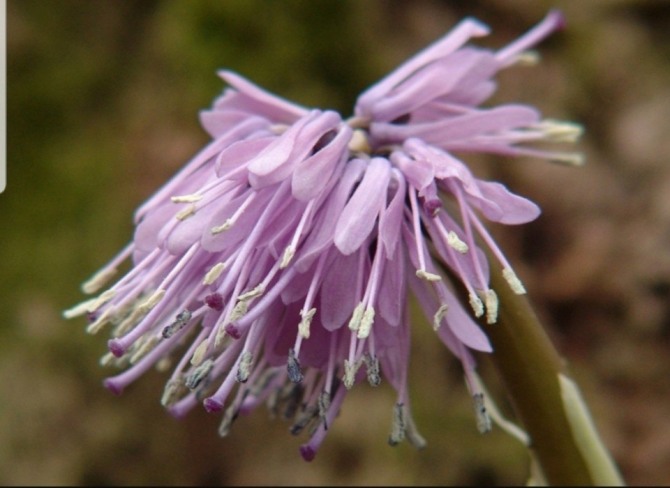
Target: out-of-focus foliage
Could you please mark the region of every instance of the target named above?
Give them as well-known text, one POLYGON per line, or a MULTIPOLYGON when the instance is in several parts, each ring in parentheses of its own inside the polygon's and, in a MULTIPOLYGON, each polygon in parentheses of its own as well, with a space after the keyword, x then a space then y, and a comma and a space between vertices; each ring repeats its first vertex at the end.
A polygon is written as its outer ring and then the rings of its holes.
MULTIPOLYGON (((547 116, 581 121, 587 130, 582 146, 589 164, 581 169, 554 167, 530 160, 475 162, 479 173, 507 181, 512 189, 536 200, 544 210, 539 221, 512 231, 493 229, 527 284, 532 299, 558 347, 572 365, 605 440, 630 484, 667 484, 670 461, 670 353, 670 137, 670 4, 663 1, 606 0, 586 2, 513 0, 459 1, 323 0, 316 1, 206 0, 8 0, 8 185, 0 200, 0 318, 0 484, 523 484, 528 461, 524 449, 497 429, 485 437, 478 434, 459 368, 419 320, 413 345, 412 392, 419 427, 429 443, 425 451, 386 446, 394 398, 389 388, 356 387, 314 463, 303 463, 296 449, 303 439, 290 437, 287 424, 260 411, 235 423, 230 438, 217 438, 218 417, 198 411, 177 422, 158 403, 166 375, 152 372, 117 399, 100 386, 107 371, 97 366, 106 338, 85 335, 83 321, 63 321, 61 311, 83 298, 78 286, 132 237, 132 211, 208 140, 196 117, 224 87, 215 70, 229 67, 279 95, 306 105, 334 108, 347 115, 357 94, 405 58, 443 34, 464 15, 475 15, 494 30, 481 44, 498 47, 534 24, 553 6, 565 10, 569 28, 541 45, 542 63, 536 67, 517 67, 503 74, 496 100, 528 102, 540 107, 547 116)), ((507 415, 511 414, 489 363, 483 356, 481 368, 507 415)))

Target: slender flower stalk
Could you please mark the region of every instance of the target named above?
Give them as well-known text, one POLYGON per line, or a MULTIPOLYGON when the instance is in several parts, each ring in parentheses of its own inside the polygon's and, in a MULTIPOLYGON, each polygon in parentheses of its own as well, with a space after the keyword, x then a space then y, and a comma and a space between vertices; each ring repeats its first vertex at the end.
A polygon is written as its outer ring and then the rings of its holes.
POLYGON ((105 386, 117 395, 152 367, 172 370, 161 403, 178 418, 200 404, 209 412, 223 412, 219 433, 226 436, 236 418, 264 403, 276 414, 292 420, 291 434, 307 433, 308 440, 299 448, 304 459, 312 461, 353 385, 365 382, 374 387, 386 379, 398 394, 389 414, 392 424, 388 443, 394 446, 405 439, 420 449, 426 445, 412 417, 408 384, 411 327, 407 304, 408 293, 415 295, 439 339, 460 360, 477 413, 477 424, 483 433, 491 428, 485 393, 477 377, 473 350, 488 353, 500 347, 493 338, 501 313, 499 295, 524 295, 524 286, 486 228, 485 220, 513 226, 536 219, 541 210, 532 202, 509 191, 503 184, 477 178, 455 153, 482 152, 508 156, 529 156, 580 165, 579 155, 536 147, 533 142, 573 142, 582 131, 578 125, 543 119, 536 109, 519 103, 486 108, 480 106, 495 90, 494 74, 525 59, 530 48, 563 25, 563 16, 552 10, 543 21, 513 43, 495 52, 467 44, 471 39, 488 34, 488 27, 469 18, 360 95, 351 118, 345 120, 336 112, 299 106, 269 93, 229 70, 218 73, 229 85, 209 110, 201 112, 201 123, 213 140, 136 211, 134 239, 82 288, 87 293, 99 293, 123 261, 131 259, 132 269, 99 295, 65 312, 66 318, 87 315, 91 334, 110 328, 109 352, 100 362, 123 370, 105 380, 105 386))

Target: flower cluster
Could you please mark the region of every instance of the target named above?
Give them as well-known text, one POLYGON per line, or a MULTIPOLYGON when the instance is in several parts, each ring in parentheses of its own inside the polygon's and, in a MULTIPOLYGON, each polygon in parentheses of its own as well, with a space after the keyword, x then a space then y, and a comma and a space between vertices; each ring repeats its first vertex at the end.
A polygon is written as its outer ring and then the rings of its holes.
POLYGON ((412 419, 408 391, 410 335, 407 296, 411 290, 440 339, 461 362, 477 407, 482 430, 488 429, 481 393, 473 376, 475 365, 471 350, 491 352, 491 346, 475 317, 495 324, 498 310, 497 294, 489 285, 488 260, 478 243, 483 243, 501 264, 512 291, 524 294, 524 287, 486 229, 482 219, 512 225, 534 220, 540 212, 535 204, 508 191, 501 183, 479 180, 454 154, 468 151, 532 156, 577 163, 576 156, 522 145, 537 140, 573 140, 580 132, 576 125, 543 120, 534 108, 518 105, 478 108, 495 90, 493 74, 528 57, 527 50, 563 24, 561 14, 552 11, 540 24, 498 52, 466 45, 471 38, 488 34, 487 26, 469 18, 359 96, 350 120, 330 110, 308 109, 278 98, 228 70, 219 73, 229 86, 200 119, 213 140, 136 211, 134 240, 82 288, 87 293, 97 293, 126 259, 132 259, 132 268, 105 292, 65 312, 66 318, 87 314, 90 334, 111 326, 110 350, 101 363, 125 368, 104 382, 117 395, 151 367, 172 368, 161 402, 174 416, 181 416, 201 403, 208 412, 223 411, 220 433, 225 436, 235 418, 265 403, 276 413, 292 419, 291 433, 309 432, 309 440, 300 447, 303 458, 312 460, 353 384, 366 381, 375 387, 385 378, 397 392, 389 444, 406 439, 419 448, 425 444, 412 419), (470 303, 463 305, 454 290, 460 286, 470 303))

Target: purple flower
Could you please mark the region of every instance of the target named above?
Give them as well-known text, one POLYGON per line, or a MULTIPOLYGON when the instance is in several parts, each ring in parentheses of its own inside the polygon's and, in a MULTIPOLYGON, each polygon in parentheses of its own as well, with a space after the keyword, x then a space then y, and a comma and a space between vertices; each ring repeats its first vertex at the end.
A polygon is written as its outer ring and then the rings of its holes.
POLYGON ((577 125, 542 120, 535 108, 519 105, 478 108, 496 90, 492 77, 499 70, 528 58, 527 49, 564 24, 560 14, 552 11, 542 22, 508 47, 494 51, 464 45, 472 38, 487 34, 488 28, 474 20, 464 20, 450 33, 360 95, 353 118, 345 121, 334 111, 304 108, 270 94, 230 71, 219 73, 229 86, 200 119, 213 141, 136 211, 134 240, 82 288, 87 293, 96 293, 125 259, 132 259, 132 269, 104 293, 65 312, 67 318, 87 313, 92 334, 110 325, 112 338, 102 364, 125 368, 104 382, 117 395, 151 367, 172 368, 161 403, 175 416, 181 416, 201 403, 208 412, 224 411, 219 433, 225 436, 235 418, 264 403, 274 412, 292 420, 291 434, 307 430, 310 439, 300 447, 304 459, 312 460, 353 384, 364 382, 376 387, 384 377, 397 392, 389 443, 394 445, 406 438, 418 448, 425 445, 412 420, 408 390, 410 331, 407 303, 409 290, 415 295, 441 341, 460 359, 477 408, 482 431, 488 428, 471 350, 489 352, 492 346, 472 315, 496 323, 498 303, 495 291, 490 288, 488 261, 476 242, 483 242, 504 269, 504 276, 515 293, 526 291, 486 228, 483 219, 511 225, 533 221, 541 212, 535 204, 510 192, 502 184, 480 180, 452 153, 469 151, 533 156, 577 164, 575 155, 533 148, 521 144, 541 140, 572 141, 580 134, 577 125), (463 306, 453 290, 461 286, 470 302, 463 306), (442 205, 449 201, 454 214, 442 205))

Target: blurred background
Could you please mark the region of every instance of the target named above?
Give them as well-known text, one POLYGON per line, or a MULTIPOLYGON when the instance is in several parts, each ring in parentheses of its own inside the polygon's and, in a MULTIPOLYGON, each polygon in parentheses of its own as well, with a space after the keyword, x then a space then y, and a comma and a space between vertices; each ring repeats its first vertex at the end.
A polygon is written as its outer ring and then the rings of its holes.
MULTIPOLYGON (((554 6, 566 13, 569 28, 541 44, 542 64, 503 71, 495 101, 516 101, 537 105, 547 117, 579 121, 587 130, 579 146, 588 159, 584 168, 568 168, 530 159, 479 159, 472 162, 479 176, 500 179, 513 190, 536 201, 544 211, 538 221, 516 228, 491 228, 528 287, 530 299, 582 389, 602 436, 630 485, 670 484, 670 2, 631 0, 480 0, 179 1, 175 0, 8 0, 8 186, 0 201, 0 485, 497 485, 524 484, 528 475, 527 452, 499 429, 479 435, 459 366, 422 323, 414 328, 411 387, 416 421, 429 446, 419 453, 405 443, 393 449, 386 444, 395 396, 389 387, 353 389, 315 461, 306 464, 297 452, 304 439, 290 436, 287 424, 262 410, 237 420, 228 439, 217 437, 219 417, 198 409, 176 421, 158 403, 166 375, 153 371, 116 398, 101 385, 110 371, 97 366, 107 337, 86 335, 84 320, 63 320, 61 311, 85 298, 78 287, 132 237, 132 211, 208 140, 196 117, 224 88, 215 71, 226 66, 273 92, 306 105, 337 109, 348 116, 357 94, 416 51, 441 36, 465 15, 476 16, 494 30, 477 44, 496 48, 524 33, 554 6)), ((480 369, 502 409, 512 415, 489 359, 480 356, 480 369)))

